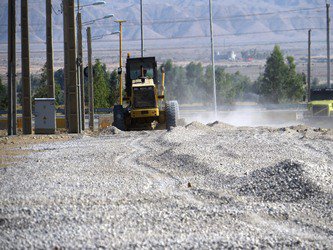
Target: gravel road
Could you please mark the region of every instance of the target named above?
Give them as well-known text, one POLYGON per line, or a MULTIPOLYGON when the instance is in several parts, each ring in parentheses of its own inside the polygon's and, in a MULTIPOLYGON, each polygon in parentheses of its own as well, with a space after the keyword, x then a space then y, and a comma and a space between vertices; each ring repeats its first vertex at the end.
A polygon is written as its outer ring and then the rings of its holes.
POLYGON ((0 169, 0 249, 17 248, 76 248, 152 248, 156 249, 173 248, 188 248, 207 249, 264 247, 269 248, 309 248, 332 249, 333 243, 333 132, 301 126, 282 128, 237 128, 221 123, 206 125, 196 122, 167 131, 121 132, 111 128, 96 136, 73 136, 71 140, 25 146, 31 153, 16 157, 15 161, 0 169))

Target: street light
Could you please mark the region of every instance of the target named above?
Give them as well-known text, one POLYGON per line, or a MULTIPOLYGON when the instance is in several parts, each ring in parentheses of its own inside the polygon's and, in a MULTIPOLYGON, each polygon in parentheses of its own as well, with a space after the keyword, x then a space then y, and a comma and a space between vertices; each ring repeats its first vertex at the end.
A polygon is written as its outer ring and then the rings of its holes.
POLYGON ((81 10, 82 10, 83 7, 94 6, 100 5, 104 5, 107 3, 104 1, 96 1, 96 2, 88 4, 83 5, 79 5, 79 3, 77 7, 78 11, 81 10))
POLYGON ((214 104, 214 112, 215 120, 217 117, 217 102, 216 85, 215 66, 214 44, 214 40, 213 21, 213 11, 212 0, 209 0, 209 4, 210 22, 210 26, 211 44, 211 56, 213 75, 213 86, 214 104))
POLYGON ((87 21, 82 23, 83 26, 90 25, 96 22, 97 21, 106 19, 114 17, 114 14, 109 14, 105 16, 104 17, 95 19, 93 20, 87 21))
POLYGON ((87 37, 88 57, 88 72, 87 72, 89 88, 89 126, 92 131, 94 130, 94 96, 93 77, 92 57, 92 40, 102 39, 104 36, 115 35, 113 34, 118 34, 121 32, 117 31, 107 34, 105 34, 98 36, 91 37, 91 27, 87 27, 87 37))
POLYGON ((122 24, 126 22, 126 20, 116 20, 118 21, 114 21, 119 24, 119 75, 118 73, 119 81, 119 92, 120 98, 119 103, 121 106, 123 102, 122 91, 122 39, 123 33, 122 24))
POLYGON ((104 5, 107 3, 104 1, 96 1, 92 3, 83 5, 80 5, 80 0, 77 0, 77 35, 78 43, 77 52, 78 58, 77 56, 78 74, 78 89, 79 96, 78 94, 79 105, 80 129, 79 128, 80 131, 85 129, 85 104, 84 99, 85 101, 84 92, 84 83, 83 62, 83 58, 82 37, 82 19, 80 11, 81 10, 85 7, 91 6, 95 6, 104 5))
POLYGON ((93 35, 92 40, 98 40, 104 38, 105 36, 109 36, 113 35, 120 34, 120 31, 116 31, 111 33, 99 35, 98 36, 94 36, 93 35))

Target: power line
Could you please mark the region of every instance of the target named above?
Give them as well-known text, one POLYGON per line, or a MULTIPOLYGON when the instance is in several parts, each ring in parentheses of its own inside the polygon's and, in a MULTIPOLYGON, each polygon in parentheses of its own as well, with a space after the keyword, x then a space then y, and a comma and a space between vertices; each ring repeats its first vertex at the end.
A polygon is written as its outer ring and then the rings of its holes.
MULTIPOLYGON (((266 46, 280 44, 307 44, 307 41, 279 41, 277 42, 273 42, 253 43, 235 44, 223 46, 225 45, 218 45, 214 47, 219 48, 225 48, 242 47, 246 47, 253 46, 251 47, 260 46, 266 46)), ((181 50, 193 50, 204 49, 208 49, 211 47, 207 45, 201 45, 203 46, 178 47, 174 47, 152 48, 146 48, 147 51, 156 51, 181 50)), ((94 49, 95 52, 118 52, 119 50, 115 48, 116 49, 94 49)), ((44 49, 37 51, 31 51, 30 53, 38 54, 39 53, 45 53, 44 49)), ((126 51, 140 51, 140 49, 134 48, 127 48, 126 51)), ((326 43, 326 41, 322 40, 315 40, 317 41, 312 41, 312 43, 326 43)), ((64 51, 62 50, 56 50, 53 52, 57 53, 61 53, 64 51)), ((0 53, 8 53, 5 51, 0 51, 0 53)), ((17 53, 22 53, 19 51, 17 51, 17 53)), ((88 52, 85 49, 84 52, 88 52)))
MULTIPOLYGON (((310 28, 297 28, 295 29, 285 29, 281 30, 265 31, 251 32, 239 33, 229 34, 225 34, 213 35, 216 37, 231 37, 235 36, 235 37, 239 36, 263 34, 277 33, 284 32, 302 31, 306 31, 310 28)), ((197 35, 193 36, 178 36, 172 37, 152 38, 146 38, 144 39, 148 41, 169 40, 179 40, 184 39, 203 38, 207 38, 210 36, 204 35, 197 35)), ((115 38, 114 40, 106 39, 107 40, 99 39, 101 40, 97 40, 93 43, 115 42, 119 42, 115 38)), ((126 39, 122 41, 131 42, 136 42, 141 40, 139 39, 126 39)), ((31 42, 31 44, 45 44, 45 40, 40 42, 31 42)), ((324 28, 311 28, 313 30, 327 30, 324 28)), ((64 42, 60 41, 58 42, 54 42, 54 44, 61 44, 64 42)), ((8 43, 0 43, 0 45, 5 45, 8 43)))
MULTIPOLYGON (((257 16, 261 16, 279 14, 289 13, 306 11, 317 10, 322 10, 323 12, 322 8, 306 8, 302 9, 294 9, 282 11, 272 12, 255 13, 239 15, 234 15, 217 18, 214 18, 214 21, 217 21, 236 18, 240 18, 257 16)), ((201 18, 187 19, 178 19, 162 20, 158 19, 152 20, 145 22, 145 25, 150 24, 160 24, 173 23, 190 22, 194 22, 209 21, 209 17, 199 17, 201 18)), ((131 23, 136 25, 138 22, 134 20, 129 20, 128 23, 131 23)))
MULTIPOLYGON (((316 10, 325 11, 321 8, 315 7, 314 8, 292 9, 283 11, 269 12, 264 12, 247 14, 239 15, 234 15, 217 18, 215 16, 214 21, 216 21, 227 20, 236 18, 240 18, 256 16, 262 16, 278 14, 292 13, 297 12, 308 11, 312 11, 316 10)), ((149 21, 144 22, 145 25, 154 24, 161 24, 189 22, 194 22, 209 21, 209 18, 205 17, 198 17, 197 18, 193 18, 171 19, 167 19, 163 20, 159 19, 152 19, 149 21)), ((127 21, 128 25, 140 25, 140 22, 136 20, 129 20, 127 21)), ((33 23, 28 26, 39 26, 44 24, 34 23, 33 23)), ((53 25, 63 25, 61 24, 56 24, 56 23, 53 25)), ((0 25, 1 26, 7 26, 5 25, 0 25)))

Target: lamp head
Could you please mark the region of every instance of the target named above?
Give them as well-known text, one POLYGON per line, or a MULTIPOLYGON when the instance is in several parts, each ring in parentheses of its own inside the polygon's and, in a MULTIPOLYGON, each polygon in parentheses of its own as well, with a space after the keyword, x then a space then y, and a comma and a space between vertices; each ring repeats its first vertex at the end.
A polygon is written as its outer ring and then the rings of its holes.
POLYGON ((109 14, 105 16, 104 15, 103 19, 106 19, 114 17, 114 14, 109 14))
POLYGON ((98 1, 96 2, 95 2, 91 5, 104 5, 107 3, 104 1, 98 1))

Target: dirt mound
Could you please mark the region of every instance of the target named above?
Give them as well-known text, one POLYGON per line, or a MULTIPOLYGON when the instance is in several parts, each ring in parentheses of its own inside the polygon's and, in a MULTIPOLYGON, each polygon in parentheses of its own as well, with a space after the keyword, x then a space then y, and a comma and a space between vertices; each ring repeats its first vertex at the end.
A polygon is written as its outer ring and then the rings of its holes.
POLYGON ((264 201, 274 201, 295 202, 313 196, 320 191, 319 187, 314 184, 311 180, 309 180, 305 174, 302 164, 288 160, 288 161, 281 162, 274 166, 254 171, 247 177, 241 180, 243 184, 239 189, 239 193, 243 195, 250 195, 262 197, 264 201))
POLYGON ((207 129, 208 127, 206 125, 196 121, 193 122, 185 126, 185 128, 190 129, 207 129))

